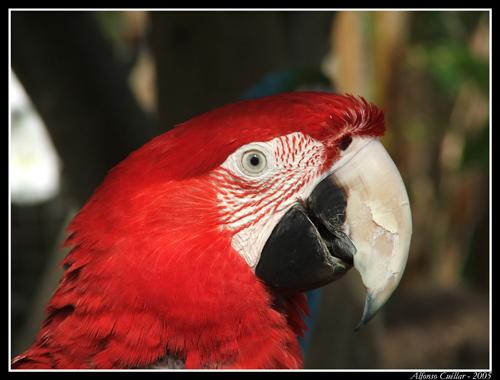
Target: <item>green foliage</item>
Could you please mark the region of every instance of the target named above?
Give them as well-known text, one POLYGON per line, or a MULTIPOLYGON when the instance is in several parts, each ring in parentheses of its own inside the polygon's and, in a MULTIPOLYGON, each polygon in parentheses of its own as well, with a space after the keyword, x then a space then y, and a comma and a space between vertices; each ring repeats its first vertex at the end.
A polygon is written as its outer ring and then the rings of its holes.
POLYGON ((106 36, 111 39, 115 43, 120 43, 121 41, 119 32, 122 26, 122 22, 123 18, 121 12, 103 11, 95 12, 96 18, 106 36))
POLYGON ((464 170, 474 167, 478 166, 486 169, 489 165, 489 131, 490 133, 488 126, 489 122, 488 120, 482 128, 480 133, 476 136, 472 137, 468 139, 464 148, 463 156, 461 165, 464 170))
POLYGON ((468 46, 450 42, 451 43, 441 43, 427 49, 424 57, 426 66, 429 69, 440 88, 445 91, 450 95, 456 93, 460 85, 467 81, 471 82, 477 85, 485 95, 487 94, 489 86, 489 79, 488 62, 477 58, 473 55, 468 46))
POLYGON ((410 37, 412 49, 416 49, 417 62, 431 73, 439 89, 449 96, 454 95, 460 85, 466 81, 473 83, 479 87, 486 96, 489 88, 489 73, 487 60, 478 57, 470 50, 470 43, 472 36, 480 21, 487 16, 486 12, 466 12, 442 11, 440 12, 414 12, 411 20, 410 37))

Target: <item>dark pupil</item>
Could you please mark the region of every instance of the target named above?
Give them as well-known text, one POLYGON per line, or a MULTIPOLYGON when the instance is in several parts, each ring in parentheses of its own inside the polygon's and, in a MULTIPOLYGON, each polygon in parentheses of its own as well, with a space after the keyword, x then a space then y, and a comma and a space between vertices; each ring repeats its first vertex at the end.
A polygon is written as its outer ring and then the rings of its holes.
POLYGON ((258 166, 260 162, 260 160, 258 156, 254 155, 250 158, 250 164, 253 166, 258 166))

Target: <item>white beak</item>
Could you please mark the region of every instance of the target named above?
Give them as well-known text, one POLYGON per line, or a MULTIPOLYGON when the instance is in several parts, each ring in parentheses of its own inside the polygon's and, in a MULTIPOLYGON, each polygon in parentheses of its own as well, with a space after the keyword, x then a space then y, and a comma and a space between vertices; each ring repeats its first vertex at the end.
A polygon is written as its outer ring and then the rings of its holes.
POLYGON ((411 212, 407 193, 398 169, 385 149, 378 139, 354 138, 351 144, 342 157, 333 167, 332 179, 346 191, 347 197, 345 232, 350 238, 357 249, 353 259, 354 266, 360 274, 367 291, 363 315, 357 329, 369 321, 390 297, 401 280, 407 261, 412 231, 411 212))

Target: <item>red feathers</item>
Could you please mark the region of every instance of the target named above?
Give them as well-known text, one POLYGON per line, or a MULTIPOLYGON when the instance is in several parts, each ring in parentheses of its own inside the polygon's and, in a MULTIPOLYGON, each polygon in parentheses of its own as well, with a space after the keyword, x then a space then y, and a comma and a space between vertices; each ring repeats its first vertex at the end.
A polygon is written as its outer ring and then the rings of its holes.
POLYGON ((382 136, 385 130, 383 112, 374 105, 367 103, 363 98, 316 92, 293 92, 283 94, 238 102, 227 105, 195 117, 179 125, 171 131, 155 138, 134 154, 154 157, 154 165, 162 172, 157 174, 170 179, 189 178, 203 174, 222 163, 228 155, 241 146, 256 141, 265 141, 294 132, 301 132, 320 141, 336 136, 340 138, 345 134, 372 136, 382 136))
POLYGON ((347 135, 381 135, 384 129, 382 112, 361 99, 321 93, 291 93, 232 104, 197 117, 154 139, 114 168, 89 201, 71 223, 67 243, 74 248, 64 261, 65 273, 47 308, 47 317, 33 345, 11 363, 14 368, 121 368, 150 367, 167 355, 183 359, 187 368, 299 368, 302 360, 296 337, 306 330, 301 317, 307 310, 305 298, 299 295, 286 299, 281 308, 275 308, 273 297, 231 245, 231 237, 220 229, 216 204, 216 188, 206 174, 223 162, 229 154, 242 145, 255 141, 264 141, 293 132, 301 132, 329 145, 347 135))

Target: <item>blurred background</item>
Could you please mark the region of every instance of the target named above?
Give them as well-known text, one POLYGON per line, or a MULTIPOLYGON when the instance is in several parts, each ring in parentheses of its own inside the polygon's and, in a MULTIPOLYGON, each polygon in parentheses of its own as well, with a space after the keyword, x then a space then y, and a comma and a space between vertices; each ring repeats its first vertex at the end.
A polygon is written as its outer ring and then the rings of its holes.
POLYGON ((190 12, 103 11, 97 12, 11 11, 10 154, 11 220, 11 321, 12 355, 18 354, 31 343, 43 318, 43 308, 56 286, 62 270, 57 266, 66 253, 60 248, 66 224, 91 195, 109 169, 154 136, 195 115, 232 101, 292 90, 318 90, 361 95, 385 110, 388 129, 383 141, 405 180, 412 206, 414 229, 409 260, 400 287, 378 316, 357 333, 352 332, 362 314, 364 290, 355 270, 322 290, 309 293, 312 311, 310 332, 303 342, 306 368, 480 369, 489 367, 490 304, 489 197, 489 62, 490 14, 486 11, 374 11, 302 11, 190 12))

